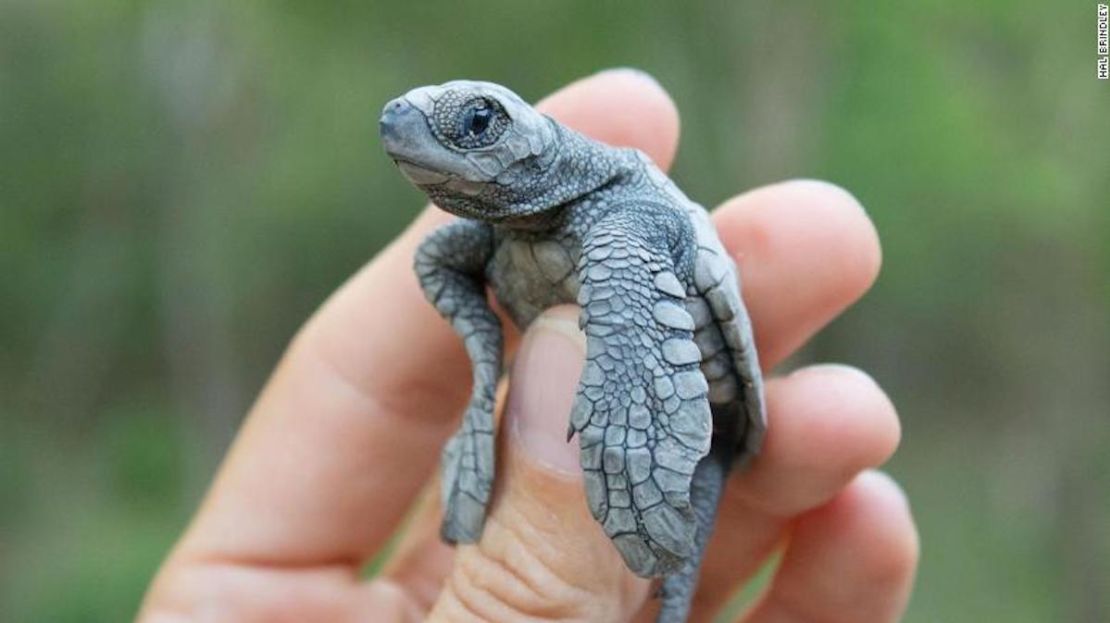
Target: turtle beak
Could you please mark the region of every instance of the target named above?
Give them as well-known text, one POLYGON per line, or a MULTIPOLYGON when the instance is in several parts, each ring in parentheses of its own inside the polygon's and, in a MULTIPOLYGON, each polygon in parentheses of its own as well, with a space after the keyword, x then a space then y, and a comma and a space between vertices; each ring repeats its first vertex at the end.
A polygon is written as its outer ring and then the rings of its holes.
POLYGON ((390 154, 404 153, 413 150, 416 146, 414 138, 423 135, 426 131, 421 112, 402 97, 389 101, 384 108, 379 121, 379 132, 386 150, 390 154))
POLYGON ((379 130, 382 142, 386 152, 395 162, 403 174, 413 183, 419 185, 429 185, 442 183, 448 179, 449 175, 426 165, 434 151, 427 148, 434 140, 427 126, 423 113, 403 96, 386 103, 379 121, 379 130))

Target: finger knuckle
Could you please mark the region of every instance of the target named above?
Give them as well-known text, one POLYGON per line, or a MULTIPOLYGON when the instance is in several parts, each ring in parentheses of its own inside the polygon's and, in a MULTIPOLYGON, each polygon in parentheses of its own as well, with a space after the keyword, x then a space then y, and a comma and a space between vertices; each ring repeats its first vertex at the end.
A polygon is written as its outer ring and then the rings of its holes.
POLYGON ((519 530, 495 521, 488 521, 482 541, 478 545, 461 547, 457 553, 455 566, 446 586, 453 613, 444 618, 451 620, 516 621, 527 619, 574 621, 607 620, 596 608, 603 600, 598 600, 591 590, 560 574, 551 563, 536 553, 519 530))

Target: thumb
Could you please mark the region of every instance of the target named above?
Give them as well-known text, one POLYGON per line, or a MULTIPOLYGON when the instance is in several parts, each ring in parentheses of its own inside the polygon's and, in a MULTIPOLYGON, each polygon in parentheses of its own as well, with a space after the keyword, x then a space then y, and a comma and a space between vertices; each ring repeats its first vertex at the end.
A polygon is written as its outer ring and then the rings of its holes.
POLYGON ((430 615, 432 620, 480 619, 490 621, 543 620, 626 621, 645 603, 650 585, 627 570, 618 553, 588 510, 579 463, 577 442, 566 440, 569 413, 585 357, 585 337, 577 327, 577 307, 563 306, 547 311, 528 328, 511 371, 509 395, 502 425, 496 489, 481 539, 478 544, 458 547, 452 572, 430 615))

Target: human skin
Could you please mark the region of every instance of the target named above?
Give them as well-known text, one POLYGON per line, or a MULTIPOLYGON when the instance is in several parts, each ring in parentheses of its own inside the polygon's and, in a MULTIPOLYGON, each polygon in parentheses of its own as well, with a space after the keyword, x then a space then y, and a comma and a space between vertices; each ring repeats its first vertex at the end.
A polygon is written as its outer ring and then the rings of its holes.
MULTIPOLYGON (((199 511, 154 578, 139 613, 139 621, 555 620, 622 621, 653 618, 652 584, 629 573, 587 509, 574 445, 565 443, 566 420, 584 353, 573 324, 578 310, 567 305, 547 312, 524 337, 506 333, 509 355, 516 352, 498 447, 501 474, 480 543, 452 548, 439 541, 434 475, 440 452, 470 394, 470 368, 460 341, 423 298, 411 268, 413 250, 427 232, 452 217, 428 208, 400 237, 341 287, 299 331, 249 414, 199 511), (377 577, 363 581, 359 570, 385 546, 408 514, 408 527, 377 577)), ((762 455, 728 482, 690 620, 710 620, 775 551, 783 556, 771 583, 743 620, 754 622, 819 621, 897 621, 908 599, 918 554, 917 534, 903 493, 887 476, 873 470, 893 454, 901 432, 893 405, 866 373, 844 366, 817 365, 769 379, 767 390, 769 428, 762 455)), ((737 261, 765 372, 780 362, 865 292, 878 274, 880 251, 874 227, 851 194, 823 182, 790 181, 751 191, 724 202, 713 214, 720 236, 737 261)), ((666 170, 678 145, 678 115, 662 88, 641 73, 619 70, 584 78, 546 99, 537 107, 567 125, 610 144, 639 147, 666 170)))

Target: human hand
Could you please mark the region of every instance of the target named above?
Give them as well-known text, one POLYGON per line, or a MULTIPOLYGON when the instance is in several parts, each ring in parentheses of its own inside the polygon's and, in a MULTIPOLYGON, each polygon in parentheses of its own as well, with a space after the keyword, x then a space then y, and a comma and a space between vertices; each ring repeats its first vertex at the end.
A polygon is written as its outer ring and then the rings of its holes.
MULTIPOLYGON (((433 477, 441 449, 469 396, 469 363, 458 338, 423 299, 411 267, 413 249, 428 231, 451 217, 428 209, 405 233, 332 296, 298 334, 253 408, 197 515, 154 579, 140 613, 140 621, 254 621, 563 620, 608 621, 650 620, 656 606, 649 581, 632 576, 587 509, 575 445, 565 442, 566 421, 584 354, 573 307, 555 308, 541 317, 522 340, 506 330, 508 348, 517 352, 499 443, 498 480, 481 542, 451 549, 438 539, 439 509, 433 477), (385 547, 419 497, 408 527, 376 578, 364 582, 359 570, 385 547)), ((893 453, 899 438, 899 423, 891 402, 866 374, 843 366, 811 366, 767 382, 769 428, 762 454, 726 488, 691 615, 693 620, 710 620, 771 554, 781 548, 782 560, 769 588, 743 620, 755 622, 804 621, 896 621, 905 606, 917 559, 917 536, 904 497, 890 479, 873 470, 893 453)), ((878 272, 880 254, 875 231, 858 203, 844 191, 820 182, 794 181, 758 189, 725 202, 713 215, 721 237, 738 262, 764 368, 780 362, 867 290, 878 272)), ((581 80, 543 101, 539 109, 602 141, 641 148, 665 170, 677 149, 678 121, 673 104, 656 83, 635 72, 614 71, 581 80)))

